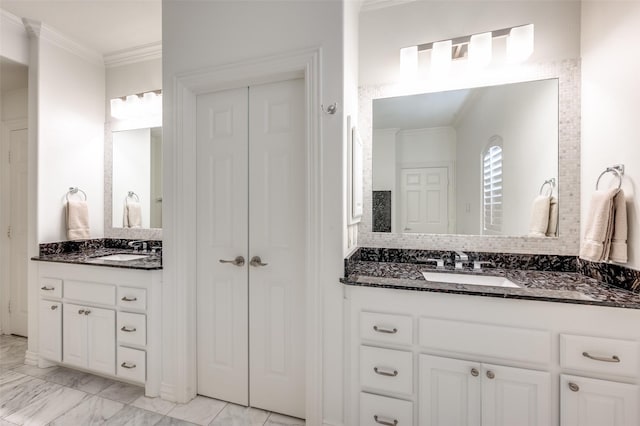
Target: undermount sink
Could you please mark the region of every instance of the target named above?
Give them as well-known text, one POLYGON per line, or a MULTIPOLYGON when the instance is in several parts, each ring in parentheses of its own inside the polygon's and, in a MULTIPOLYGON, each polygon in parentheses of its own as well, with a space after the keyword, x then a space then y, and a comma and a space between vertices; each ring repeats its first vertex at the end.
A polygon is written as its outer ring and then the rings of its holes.
POLYGON ((116 261, 120 261, 122 262, 142 259, 148 257, 148 255, 130 254, 113 254, 111 255, 107 255, 93 258, 99 260, 116 261))
POLYGON ((469 285, 471 285, 505 287, 519 288, 520 286, 504 277, 482 275, 478 275, 454 273, 422 272, 423 275, 427 281, 469 285))

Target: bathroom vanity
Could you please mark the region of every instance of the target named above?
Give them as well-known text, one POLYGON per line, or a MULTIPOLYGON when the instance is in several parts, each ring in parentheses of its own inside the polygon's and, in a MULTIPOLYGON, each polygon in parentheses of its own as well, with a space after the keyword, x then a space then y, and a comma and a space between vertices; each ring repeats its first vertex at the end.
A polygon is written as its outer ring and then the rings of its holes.
POLYGON ((30 320, 38 324, 36 333, 29 338, 38 340, 37 358, 39 367, 46 367, 55 363, 145 386, 145 395, 150 396, 159 396, 161 376, 161 256, 150 252, 134 252, 130 250, 98 248, 58 253, 42 254, 33 260, 38 260, 37 309, 30 310, 30 320))
POLYGON ((347 260, 347 276, 343 279, 348 323, 348 366, 349 424, 372 425, 562 425, 600 425, 631 426, 640 423, 640 332, 637 326, 640 320, 640 295, 575 273, 511 269, 459 270, 439 270, 426 264, 354 261, 347 260), (517 287, 490 285, 460 284, 434 280, 437 273, 509 278, 517 287), (424 279, 423 270, 432 273, 428 281, 424 279))

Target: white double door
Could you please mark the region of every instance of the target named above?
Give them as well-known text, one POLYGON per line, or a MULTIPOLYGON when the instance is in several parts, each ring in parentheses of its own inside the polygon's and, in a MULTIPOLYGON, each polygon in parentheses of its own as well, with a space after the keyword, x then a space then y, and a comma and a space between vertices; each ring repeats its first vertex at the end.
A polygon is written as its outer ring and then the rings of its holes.
POLYGON ((197 96, 197 324, 198 394, 304 418, 305 380, 304 292, 306 233, 306 160, 303 80, 290 80, 197 96))

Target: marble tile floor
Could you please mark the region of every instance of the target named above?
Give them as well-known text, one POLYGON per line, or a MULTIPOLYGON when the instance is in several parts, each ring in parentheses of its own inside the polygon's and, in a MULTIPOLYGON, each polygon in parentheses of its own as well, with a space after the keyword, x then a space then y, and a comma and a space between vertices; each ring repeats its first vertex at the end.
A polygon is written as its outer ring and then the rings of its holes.
POLYGON ((29 425, 72 426, 106 425, 121 426, 182 426, 199 425, 222 426, 273 426, 280 425, 293 426, 304 425, 305 421, 258 409, 245 407, 206 397, 198 396, 187 404, 177 404, 157 398, 148 398, 143 395, 143 388, 63 367, 40 368, 23 364, 27 341, 24 337, 0 335, 0 426, 29 425))

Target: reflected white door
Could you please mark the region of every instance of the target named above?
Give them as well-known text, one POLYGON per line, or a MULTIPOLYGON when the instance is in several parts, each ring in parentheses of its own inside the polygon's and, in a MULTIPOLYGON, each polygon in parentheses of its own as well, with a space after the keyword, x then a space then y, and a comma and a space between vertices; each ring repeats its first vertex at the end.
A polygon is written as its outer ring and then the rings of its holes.
POLYGON ((419 233, 431 233, 438 234, 447 233, 448 227, 448 171, 446 167, 434 167, 430 168, 405 168, 400 170, 400 228, 402 232, 419 233))
POLYGON ((198 393, 225 400, 304 418, 304 289, 306 233, 305 193, 304 96, 302 79, 200 95, 197 102, 197 205, 198 393), (245 262, 229 263, 240 256, 245 262), (250 260, 259 256, 262 264, 250 260))
POLYGON ((246 259, 248 251, 248 89, 243 88, 198 96, 197 103, 197 287, 197 339, 198 393, 215 398, 248 406, 248 268, 246 263, 235 265, 231 263, 238 255, 246 259))
POLYGON ((304 100, 303 79, 250 87, 249 164, 250 171, 249 198, 249 252, 251 257, 258 255, 266 266, 249 266, 250 306, 249 314, 250 328, 250 402, 252 406, 304 418, 305 383, 304 290, 306 233, 305 190, 304 100))
POLYGON ((27 182, 28 178, 27 137, 27 129, 10 131, 10 185, 11 189, 10 196, 10 224, 11 228, 10 251, 10 333, 27 337, 28 304, 27 299, 27 264, 28 260, 27 249, 27 182))

